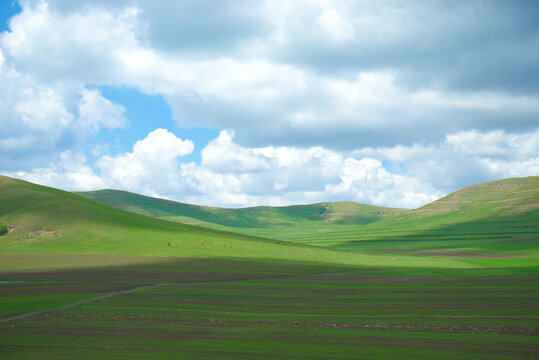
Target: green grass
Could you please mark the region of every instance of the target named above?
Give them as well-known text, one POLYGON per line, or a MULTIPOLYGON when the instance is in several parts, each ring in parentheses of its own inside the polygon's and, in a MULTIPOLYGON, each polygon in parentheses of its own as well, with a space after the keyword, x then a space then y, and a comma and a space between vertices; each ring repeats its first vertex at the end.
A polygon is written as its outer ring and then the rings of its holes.
POLYGON ((400 250, 412 254, 418 251, 440 250, 444 251, 455 249, 468 256, 481 255, 516 257, 539 257, 539 177, 506 179, 470 186, 415 210, 392 209, 347 202, 327 203, 285 207, 261 207, 238 209, 228 209, 203 207, 147 197, 122 191, 106 190, 83 193, 83 195, 123 209, 155 217, 283 240, 310 245, 354 252, 400 250))
POLYGON ((347 229, 381 220, 389 216, 401 213, 408 210, 367 205, 351 202, 330 202, 313 204, 278 207, 263 206, 235 209, 231 209, 193 205, 149 197, 124 191, 112 190, 101 190, 88 192, 79 192, 78 194, 124 210, 158 218, 207 227, 284 240, 291 240, 298 236, 302 236, 341 229, 347 229))
MULTIPOLYGON (((432 266, 431 259, 403 255, 396 259, 393 255, 379 254, 368 255, 350 252, 337 251, 265 238, 189 225, 153 218, 121 210, 75 194, 5 177, 0 177, 0 220, 16 229, 3 237, 0 242, 0 253, 106 254, 143 255, 208 258, 267 259, 301 262, 316 262, 340 264, 369 264, 390 261, 397 266, 407 263, 417 266, 432 266)), ((446 267, 463 267, 467 264, 451 259, 441 261, 446 267)))
MULTIPOLYGON (((0 359, 118 358, 185 359, 534 359, 539 358, 539 265, 537 247, 537 178, 511 179, 469 188, 415 211, 393 213, 379 220, 360 224, 331 222, 324 230, 316 229, 320 221, 311 215, 315 205, 294 209, 297 231, 303 231, 303 237, 275 224, 263 228, 284 241, 248 235, 233 226, 234 232, 178 223, 132 213, 74 194, 0 176, 0 221, 12 230, 0 239, 0 359), (290 239, 312 245, 292 243, 290 239)), ((293 216, 277 211, 284 220, 293 216)))
POLYGON ((537 257, 539 253, 539 177, 530 177, 503 180, 471 186, 456 192, 416 210, 407 213, 399 214, 365 226, 359 231, 346 231, 334 232, 328 236, 313 236, 297 240, 303 243, 347 250, 379 250, 396 249, 413 251, 436 250, 449 250, 453 249, 473 255, 501 255, 518 257, 527 256, 537 257))
MULTIPOLYGON (((3 278, 29 281, 25 285, 12 283, 0 286, 0 304, 9 304, 9 299, 69 298, 87 288, 90 297, 149 284, 161 285, 114 296, 36 316, 0 324, 0 357, 4 359, 121 358, 254 359, 534 359, 539 355, 539 293, 537 285, 538 266, 524 267, 458 269, 397 267, 352 267, 238 260, 120 257, 118 262, 124 266, 111 266, 113 256, 105 258, 99 267, 99 256, 79 255, 77 261, 92 264, 84 269, 63 264, 74 261, 67 255, 15 255, 0 255, 0 261, 7 259, 12 269, 0 273, 3 278), (40 271, 24 271, 25 264, 36 263, 40 271)), ((20 304, 22 311, 31 311, 29 300, 20 304)))

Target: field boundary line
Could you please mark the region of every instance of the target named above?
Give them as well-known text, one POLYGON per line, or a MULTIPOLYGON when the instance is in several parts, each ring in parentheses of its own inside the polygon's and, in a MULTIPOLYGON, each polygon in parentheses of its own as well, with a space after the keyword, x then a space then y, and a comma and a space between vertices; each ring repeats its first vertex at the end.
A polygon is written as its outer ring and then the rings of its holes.
POLYGON ((160 284, 145 285, 130 289, 119 291, 115 291, 102 295, 95 297, 90 298, 73 303, 49 309, 28 313, 18 315, 8 318, 0 320, 0 324, 6 323, 8 322, 39 315, 69 308, 81 305, 86 303, 98 301, 107 298, 115 296, 133 292, 155 287, 166 285, 159 283, 160 284))

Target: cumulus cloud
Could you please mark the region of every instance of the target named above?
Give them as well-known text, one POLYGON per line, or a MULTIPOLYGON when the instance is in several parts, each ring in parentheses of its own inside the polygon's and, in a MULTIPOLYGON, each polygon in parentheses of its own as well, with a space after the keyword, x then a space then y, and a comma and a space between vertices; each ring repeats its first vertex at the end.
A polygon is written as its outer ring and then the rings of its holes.
POLYGON ((409 145, 424 140, 439 141, 449 132, 502 129, 521 133, 535 128, 539 109, 539 92, 533 89, 524 93, 511 84, 507 72, 512 71, 525 82, 526 74, 536 73, 539 59, 527 49, 537 47, 533 35, 520 39, 520 35, 537 29, 528 11, 508 4, 487 4, 473 1, 451 6, 440 3, 413 2, 405 8, 390 2, 362 3, 343 1, 330 2, 250 3, 246 7, 227 1, 219 4, 220 21, 204 25, 195 20, 206 4, 167 2, 165 6, 134 0, 109 4, 97 2, 75 7, 64 1, 24 1, 22 13, 10 20, 10 30, 1 36, 0 43, 6 54, 17 67, 43 79, 76 79, 80 82, 112 86, 131 85, 146 93, 163 95, 171 107, 174 119, 183 127, 203 126, 234 130, 238 143, 246 146, 265 145, 310 146, 321 145, 329 148, 350 150, 367 146, 409 145), (476 85, 463 86, 454 74, 475 79, 476 85), (498 25, 510 34, 510 42, 499 36, 498 25), (500 53, 512 54, 503 64, 496 61, 500 53), (482 68, 490 68, 489 76, 477 77, 482 68), (187 21, 166 21, 177 14, 187 21), (225 44, 234 49, 227 52, 225 44))
POLYGON ((354 35, 354 30, 351 24, 344 18, 334 9, 330 9, 323 12, 321 16, 318 19, 324 30, 334 38, 338 43, 353 39, 354 35))
POLYGON ((67 188, 103 185, 201 203, 227 205, 283 204, 332 200, 352 200, 383 205, 414 207, 470 183, 510 176, 538 174, 538 144, 539 88, 534 76, 539 70, 537 2, 511 3, 476 0, 451 3, 412 1, 404 5, 389 1, 363 2, 351 1, 246 1, 193 2, 129 0, 107 1, 21 0, 22 11, 9 20, 9 30, 0 34, 0 149, 5 159, 0 170, 20 173, 26 178, 67 188), (102 129, 127 129, 126 108, 102 96, 100 86, 133 88, 143 93, 162 95, 180 127, 203 127, 224 130, 201 151, 201 162, 184 163, 182 157, 194 151, 194 143, 158 128, 120 154, 112 155, 105 146, 92 145, 97 162, 88 165, 80 147, 102 129))
POLYGON ((150 194, 156 194, 167 189, 181 188, 182 184, 178 181, 179 163, 178 158, 193 152, 194 145, 192 141, 179 139, 172 133, 164 129, 157 129, 147 135, 145 139, 137 141, 134 145, 132 151, 116 156, 103 156, 97 162, 97 166, 101 171, 101 175, 107 183, 114 186, 150 194))
POLYGON ((22 3, 22 12, 13 17, 9 23, 10 30, 0 34, 0 45, 21 71, 30 73, 43 81, 52 82, 65 79, 97 84, 115 78, 114 74, 120 71, 116 66, 121 64, 113 60, 118 54, 137 45, 134 20, 135 22, 137 12, 136 8, 127 7, 114 12, 109 12, 102 8, 90 7, 80 7, 77 13, 64 14, 44 1, 27 1, 22 3))
POLYGON ((7 173, 7 175, 25 179, 26 180, 32 182, 61 188, 71 190, 93 190, 102 188, 106 185, 102 178, 95 174, 91 167, 86 164, 86 158, 82 154, 69 151, 65 151, 60 154, 59 162, 50 163, 48 167, 36 168, 28 172, 20 171, 11 173, 7 173))
POLYGON ((257 156, 251 149, 244 148, 239 146, 233 142, 233 133, 228 131, 222 131, 217 138, 209 143, 202 151, 202 166, 211 169, 222 172, 250 172, 266 170, 271 166, 266 157, 257 156))
POLYGON ((114 103, 103 97, 99 91, 94 89, 93 90, 83 89, 81 94, 81 98, 78 104, 79 112, 79 121, 81 126, 93 133, 97 132, 101 127, 112 128, 121 128, 126 126, 128 122, 124 115, 126 109, 122 106, 114 103))
POLYGON ((106 182, 113 182, 124 188, 149 194, 167 195, 175 199, 201 204, 229 206, 243 206, 261 204, 279 205, 334 200, 349 200, 386 205, 413 207, 434 199, 439 193, 432 188, 406 175, 392 173, 384 169, 380 161, 367 158, 362 159, 346 158, 334 151, 318 147, 303 149, 288 147, 273 147, 247 148, 234 143, 232 132, 224 131, 203 149, 201 163, 180 163, 178 158, 192 149, 191 145, 177 138, 172 134, 163 130, 155 130, 145 139, 136 143, 132 152, 113 158, 104 156, 97 163, 106 182), (154 146, 158 142, 167 145, 154 146), (165 136, 169 141, 162 141, 165 136))
POLYGON ((61 153, 65 151, 72 151, 83 141, 86 136, 98 132, 102 127, 111 128, 125 127, 128 122, 124 115, 124 108, 102 97, 99 91, 86 89, 82 86, 65 83, 47 84, 36 79, 31 75, 18 71, 4 61, 0 61, 0 131, 0 152, 4 155, 2 170, 27 170, 31 167, 54 159, 58 160, 61 153))
POLYGON ((87 166, 81 156, 62 155, 63 164, 16 175, 32 181, 67 188, 87 189, 99 185, 124 189, 140 193, 199 204, 227 206, 282 205, 341 200, 348 200, 378 205, 413 208, 420 206, 468 184, 512 176, 523 176, 539 172, 539 132, 524 136, 501 132, 482 133, 478 131, 450 134, 442 145, 426 147, 419 144, 410 147, 372 148, 359 149, 346 155, 323 147, 300 148, 280 146, 246 148, 234 142, 234 134, 224 130, 203 149, 201 164, 182 162, 182 157, 194 151, 191 140, 183 140, 167 130, 157 129, 135 143, 131 152, 113 156, 101 156, 97 162, 96 172, 87 166), (480 151, 472 156, 463 146, 470 141, 491 147, 492 139, 496 139, 499 151, 484 153, 480 151))
POLYGON ((435 145, 415 144, 411 146, 401 146, 359 149, 351 153, 358 157, 366 156, 391 162, 394 169, 420 179, 423 183, 428 183, 440 190, 447 193, 468 185, 484 181, 489 181, 506 177, 515 177, 535 175, 539 174, 539 130, 524 134, 512 133, 501 130, 483 132, 475 130, 448 134, 440 144, 435 145))

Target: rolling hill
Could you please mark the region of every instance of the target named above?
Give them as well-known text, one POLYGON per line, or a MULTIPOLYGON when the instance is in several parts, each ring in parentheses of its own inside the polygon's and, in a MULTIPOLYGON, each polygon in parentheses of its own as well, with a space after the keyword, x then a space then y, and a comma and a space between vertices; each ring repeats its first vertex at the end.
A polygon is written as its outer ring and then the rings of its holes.
POLYGON ((390 216, 406 212, 410 210, 367 205, 351 202, 330 202, 280 207, 272 207, 266 206, 232 209, 192 205, 163 199, 149 197, 124 191, 106 189, 96 191, 76 193, 84 196, 118 208, 140 214, 183 223, 203 226, 213 228, 284 240, 293 240, 298 237, 306 236, 320 232, 327 232, 340 231, 375 222, 390 216))
POLYGON ((503 251, 516 254, 525 249, 537 251, 539 243, 539 177, 533 177, 505 179, 469 186, 412 211, 399 214, 365 226, 359 231, 347 231, 337 232, 323 238, 314 236, 297 240, 306 243, 329 246, 342 249, 396 249, 400 250, 457 249, 471 253, 480 251, 484 253, 503 251))
POLYGON ((394 209, 344 202, 278 207, 259 207, 239 209, 226 209, 198 206, 151 198, 122 191, 107 190, 85 193, 84 196, 5 177, 0 177, 0 222, 9 226, 9 232, 0 241, 0 252, 95 254, 118 254, 221 258, 248 258, 352 264, 374 263, 387 260, 397 263, 425 264, 445 258, 535 258, 539 256, 539 177, 506 179, 467 187, 415 210, 394 209), (87 198, 91 196, 102 202, 87 198))
MULTIPOLYGON (((384 257, 372 256, 325 249, 224 231, 163 220, 121 210, 73 193, 38 185, 0 175, 0 222, 10 227, 8 233, 0 238, 0 253, 71 254, 109 254, 165 256, 192 258, 266 259, 299 262, 343 264, 367 264, 383 260, 384 257)), ((447 266, 457 266, 454 262, 448 261, 447 266)), ((423 265, 428 266, 433 262, 425 261, 423 265)), ((402 262, 410 261, 403 257, 402 262)))
POLYGON ((116 190, 104 190, 80 193, 85 196, 122 209, 160 218, 249 234, 313 245, 353 251, 395 249, 399 251, 434 250, 445 251, 453 249, 472 255, 478 251, 492 253, 530 249, 536 251, 539 234, 539 176, 523 178, 511 178, 469 186, 415 210, 396 209, 346 202, 324 203, 283 207, 258 207, 238 209, 226 209, 185 204, 116 190))

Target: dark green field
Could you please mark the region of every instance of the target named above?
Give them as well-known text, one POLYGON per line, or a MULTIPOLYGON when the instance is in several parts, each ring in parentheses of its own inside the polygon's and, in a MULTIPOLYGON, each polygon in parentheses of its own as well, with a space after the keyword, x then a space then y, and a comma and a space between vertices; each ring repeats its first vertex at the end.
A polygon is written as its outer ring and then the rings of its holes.
MULTIPOLYGON (((0 238, 0 359, 146 358, 167 359, 539 359, 539 223, 537 178, 514 179, 468 188, 414 211, 400 211, 357 223, 343 221, 352 218, 342 207, 331 223, 328 218, 311 216, 317 205, 274 210, 279 221, 290 222, 293 217, 304 226, 304 237, 290 235, 302 227, 296 224, 289 233, 284 225, 264 225, 261 215, 257 227, 274 230, 278 240, 254 236, 231 226, 232 232, 157 219, 119 210, 73 194, 0 176, 0 220, 10 231, 0 238)), ((245 210, 234 215, 237 221, 246 221, 258 211, 245 210)), ((344 203, 352 213, 365 207, 344 203)))
POLYGON ((12 270, 1 272, 4 283, 0 286, 2 317, 0 325, 0 357, 17 359, 78 358, 190 358, 345 359, 535 359, 539 356, 539 298, 537 268, 531 267, 465 270, 365 267, 358 268, 227 260, 119 257, 120 266, 107 265, 114 257, 105 258, 103 266, 97 266, 101 258, 80 256, 76 260, 94 267, 82 268, 67 264, 68 269, 51 271, 55 263, 62 263, 62 256, 4 255, 0 259, 12 270), (40 270, 19 270, 22 263, 35 264, 40 270), (17 318, 22 315, 50 308, 58 310, 17 318))

